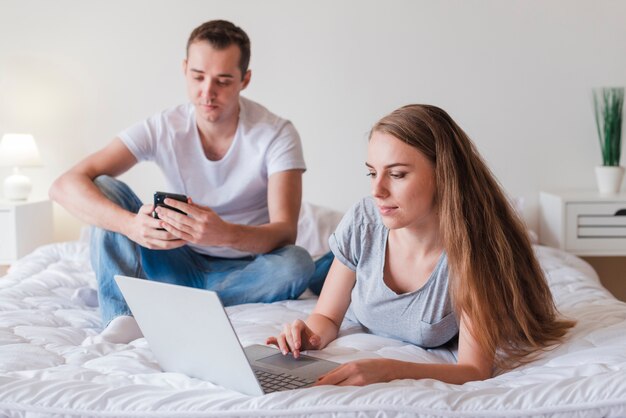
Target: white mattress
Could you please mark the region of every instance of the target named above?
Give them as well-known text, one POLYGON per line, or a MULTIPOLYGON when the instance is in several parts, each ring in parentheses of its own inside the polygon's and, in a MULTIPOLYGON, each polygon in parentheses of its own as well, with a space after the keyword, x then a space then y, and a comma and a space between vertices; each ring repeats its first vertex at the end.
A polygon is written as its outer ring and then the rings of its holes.
MULTIPOLYGON (((0 282, 0 409, 3 416, 156 416, 179 417, 212 416, 314 416, 440 417, 547 416, 555 417, 626 416, 626 304, 617 301, 601 286, 591 268, 578 258, 553 249, 536 247, 539 258, 548 275, 557 304, 563 313, 580 321, 567 342, 531 364, 482 382, 452 385, 432 380, 403 380, 363 387, 319 387, 250 397, 180 374, 161 372, 143 338, 127 345, 101 344, 80 346, 84 339, 99 332, 100 322, 98 312, 70 299, 76 288, 95 285, 94 276, 89 266, 87 246, 79 241, 42 247, 16 264, 0 282)), ((317 355, 339 362, 368 357, 383 357, 422 362, 454 362, 454 352, 442 349, 427 351, 405 343, 364 333, 356 324, 345 322, 339 338, 317 355)), ((309 299, 268 304, 249 304, 227 309, 243 344, 264 343, 266 336, 276 334, 283 322, 305 317, 316 301, 309 299)))

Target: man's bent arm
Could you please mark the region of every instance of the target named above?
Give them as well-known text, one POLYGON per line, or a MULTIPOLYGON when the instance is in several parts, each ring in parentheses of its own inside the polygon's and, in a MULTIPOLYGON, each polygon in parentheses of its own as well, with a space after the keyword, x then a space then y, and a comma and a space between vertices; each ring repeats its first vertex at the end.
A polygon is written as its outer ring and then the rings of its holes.
POLYGON ((268 182, 268 206, 270 223, 257 226, 250 226, 230 224, 231 232, 226 238, 225 246, 239 250, 254 253, 266 253, 278 248, 295 243, 297 235, 297 228, 302 196, 302 169, 278 172, 271 175, 268 182))
POLYGON ((164 200, 167 205, 180 210, 188 215, 184 215, 161 207, 156 207, 161 222, 160 226, 179 239, 195 244, 209 246, 228 247, 246 252, 259 254, 266 253, 289 244, 294 244, 296 239, 298 218, 300 209, 302 189, 301 177, 303 170, 290 170, 276 173, 270 176, 268 184, 268 199, 269 223, 257 226, 250 226, 230 223, 224 220, 210 208, 191 203, 185 203, 172 199, 164 200))
POLYGON ((72 168, 60 176, 52 185, 49 192, 50 198, 58 203, 74 215, 86 223, 116 232, 125 233, 124 228, 135 215, 120 207, 106 198, 92 180, 101 175, 107 175, 115 177, 125 172, 137 163, 136 159, 120 139, 116 138, 104 148, 87 157, 72 168))

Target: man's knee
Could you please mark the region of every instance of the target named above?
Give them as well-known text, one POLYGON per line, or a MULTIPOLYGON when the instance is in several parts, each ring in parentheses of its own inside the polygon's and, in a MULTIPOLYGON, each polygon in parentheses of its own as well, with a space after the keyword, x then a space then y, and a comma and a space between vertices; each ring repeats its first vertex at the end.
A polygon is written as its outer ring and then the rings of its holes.
POLYGON ((116 186, 116 182, 120 181, 108 175, 100 175, 93 180, 93 182, 98 188, 101 192, 107 196, 115 191, 116 186))
POLYGON ((264 256, 265 260, 270 263, 264 266, 267 281, 262 285, 263 291, 268 293, 261 299, 265 302, 272 302, 278 300, 295 299, 301 295, 308 287, 309 280, 315 269, 315 265, 309 253, 301 247, 293 245, 289 245, 264 256))
POLYGON ((315 270, 315 264, 307 250, 301 247, 294 245, 289 245, 282 248, 275 253, 281 257, 280 266, 276 266, 285 276, 294 280, 308 280, 315 270))
POLYGON ((141 202, 129 186, 123 182, 113 177, 106 175, 101 175, 92 180, 96 186, 107 199, 128 210, 134 212, 138 210, 141 205, 141 202))

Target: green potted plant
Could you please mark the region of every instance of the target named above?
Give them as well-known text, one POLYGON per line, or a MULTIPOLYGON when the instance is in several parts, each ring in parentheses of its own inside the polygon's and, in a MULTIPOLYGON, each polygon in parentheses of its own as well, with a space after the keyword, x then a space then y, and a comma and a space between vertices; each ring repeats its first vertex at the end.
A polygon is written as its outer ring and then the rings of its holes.
POLYGON ((603 165, 596 167, 596 176, 600 193, 607 194, 613 194, 619 192, 624 174, 624 167, 620 166, 621 150, 621 141, 624 93, 624 87, 603 87, 593 89, 593 97, 595 114, 595 118, 602 155, 603 165))

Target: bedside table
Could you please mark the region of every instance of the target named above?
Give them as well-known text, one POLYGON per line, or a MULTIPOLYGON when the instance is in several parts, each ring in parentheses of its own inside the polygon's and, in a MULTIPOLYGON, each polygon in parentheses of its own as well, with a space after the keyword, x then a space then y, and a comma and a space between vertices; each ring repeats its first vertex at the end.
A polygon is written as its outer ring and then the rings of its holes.
POLYGON ((3 237, 0 241, 0 265, 8 265, 27 254, 39 246, 53 241, 53 231, 52 204, 50 200, 30 201, 8 201, 0 200, 0 227, 3 237))
POLYGON ((539 235, 541 243, 549 246, 556 247, 580 256, 626 256, 626 192, 614 195, 604 195, 591 191, 568 191, 566 192, 540 192, 540 228, 539 235))
POLYGON ((626 193, 611 195, 602 195, 595 191, 561 191, 557 192, 540 192, 540 243, 561 249, 579 256, 592 265, 605 287, 619 299, 626 302, 626 193))

